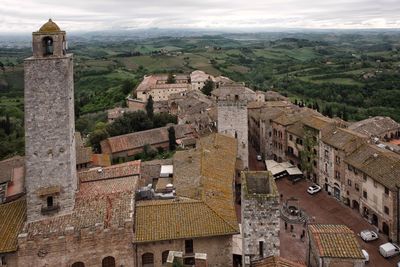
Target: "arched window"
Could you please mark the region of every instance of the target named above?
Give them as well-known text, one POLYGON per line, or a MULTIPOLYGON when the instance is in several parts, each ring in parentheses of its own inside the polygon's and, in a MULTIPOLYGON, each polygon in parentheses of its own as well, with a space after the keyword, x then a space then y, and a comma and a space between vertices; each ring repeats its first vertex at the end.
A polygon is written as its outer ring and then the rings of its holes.
POLYGON ((115 267, 116 265, 115 266, 115 261, 114 257, 108 256, 109 257, 105 257, 102 261, 102 267, 115 267))
POLYGON ((84 263, 82 262, 76 262, 72 264, 71 267, 85 267, 84 263))
POLYGON ((53 45, 53 39, 50 37, 45 37, 44 39, 43 37, 44 54, 45 56, 49 55, 53 55, 53 50, 54 52, 53 45))
POLYGON ((162 254, 162 264, 166 264, 169 253, 169 250, 165 250, 167 251, 163 251, 162 254))
POLYGON ((154 266, 154 257, 153 253, 146 253, 142 255, 142 266, 145 267, 150 267, 154 266))

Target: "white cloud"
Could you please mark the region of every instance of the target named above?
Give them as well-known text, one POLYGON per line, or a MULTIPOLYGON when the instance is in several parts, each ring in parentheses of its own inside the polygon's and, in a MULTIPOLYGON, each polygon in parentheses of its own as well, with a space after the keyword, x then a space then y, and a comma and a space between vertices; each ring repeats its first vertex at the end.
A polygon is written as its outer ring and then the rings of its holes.
POLYGON ((251 28, 276 27, 283 28, 287 27, 306 28, 379 28, 384 27, 399 28, 400 0, 394 0, 246 0, 205 0, 201 1, 185 0, 112 0, 67 0, 27 0, 23 1, 7 0, 1 0, 0 11, 0 32, 28 32, 35 31, 45 22, 48 17, 52 17, 62 28, 69 31, 90 30, 125 29, 154 27, 167 28, 175 27, 190 28, 251 28))

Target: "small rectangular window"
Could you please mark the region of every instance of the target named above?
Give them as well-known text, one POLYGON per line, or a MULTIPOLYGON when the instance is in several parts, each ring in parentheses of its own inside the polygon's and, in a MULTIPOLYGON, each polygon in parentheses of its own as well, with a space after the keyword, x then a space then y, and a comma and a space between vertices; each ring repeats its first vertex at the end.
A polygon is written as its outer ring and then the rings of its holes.
POLYGON ((193 240, 189 239, 191 240, 185 240, 185 252, 186 254, 190 254, 193 253, 193 240))
POLYGON ((351 186, 352 184, 352 182, 349 178, 348 180, 348 185, 351 186))
POLYGON ((355 187, 356 191, 359 191, 359 187, 358 183, 355 183, 355 187))
POLYGON ((366 200, 367 198, 367 192, 365 191, 363 191, 363 196, 366 200))
POLYGON ((389 195, 389 188, 385 187, 385 194, 388 195, 389 195))
POLYGON ((389 215, 389 208, 386 206, 384 206, 384 210, 385 214, 389 215))

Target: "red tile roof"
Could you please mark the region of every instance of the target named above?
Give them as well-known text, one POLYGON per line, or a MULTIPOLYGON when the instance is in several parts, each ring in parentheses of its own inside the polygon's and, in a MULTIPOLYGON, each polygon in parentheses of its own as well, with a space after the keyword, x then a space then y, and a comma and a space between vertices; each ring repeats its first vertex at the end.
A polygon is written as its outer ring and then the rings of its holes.
POLYGON ((344 258, 365 259, 361 251, 361 248, 354 233, 351 229, 344 225, 334 225, 312 224, 308 228, 311 237, 314 241, 320 257, 344 258))
POLYGON ((81 183, 87 182, 101 180, 131 176, 135 176, 140 175, 140 169, 141 161, 139 160, 137 161, 133 161, 121 164, 119 164, 107 167, 100 167, 80 172, 78 172, 78 177, 81 183))
MULTIPOLYGON (((119 136, 111 137, 106 139, 101 142, 102 148, 108 146, 110 147, 111 153, 115 153, 134 149, 141 148, 146 144, 153 145, 169 142, 168 133, 168 128, 171 126, 167 126, 163 127, 149 130, 132 133, 119 136)), ((194 138, 194 131, 190 125, 174 125, 176 139, 190 138, 194 138)))

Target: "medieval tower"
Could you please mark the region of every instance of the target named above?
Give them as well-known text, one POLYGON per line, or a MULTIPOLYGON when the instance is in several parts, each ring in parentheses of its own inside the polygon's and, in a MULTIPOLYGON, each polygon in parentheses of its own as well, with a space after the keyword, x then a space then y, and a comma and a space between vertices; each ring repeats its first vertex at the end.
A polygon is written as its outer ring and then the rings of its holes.
POLYGON ((24 79, 25 87, 24 97, 25 101, 25 143, 26 165, 27 215, 28 222, 44 219, 49 216, 65 214, 73 211, 75 200, 75 192, 77 188, 76 159, 74 133, 74 96, 73 73, 73 55, 66 53, 66 35, 51 19, 42 26, 39 31, 33 33, 33 56, 25 59, 24 66, 25 75, 24 79))
POLYGON ((243 163, 244 168, 248 168, 248 154, 249 156, 248 148, 248 117, 247 104, 251 101, 255 101, 256 96, 253 91, 239 84, 229 84, 221 87, 213 91, 213 94, 216 99, 218 106, 217 110, 218 122, 217 120, 218 128, 218 132, 229 135, 236 138, 238 141, 238 154, 243 163))
POLYGON ((252 261, 259 260, 271 256, 280 256, 280 240, 279 236, 280 222, 280 211, 279 194, 274 180, 270 172, 263 171, 257 172, 248 171, 242 172, 241 197, 242 231, 242 238, 243 258, 242 267, 250 266, 252 261))

